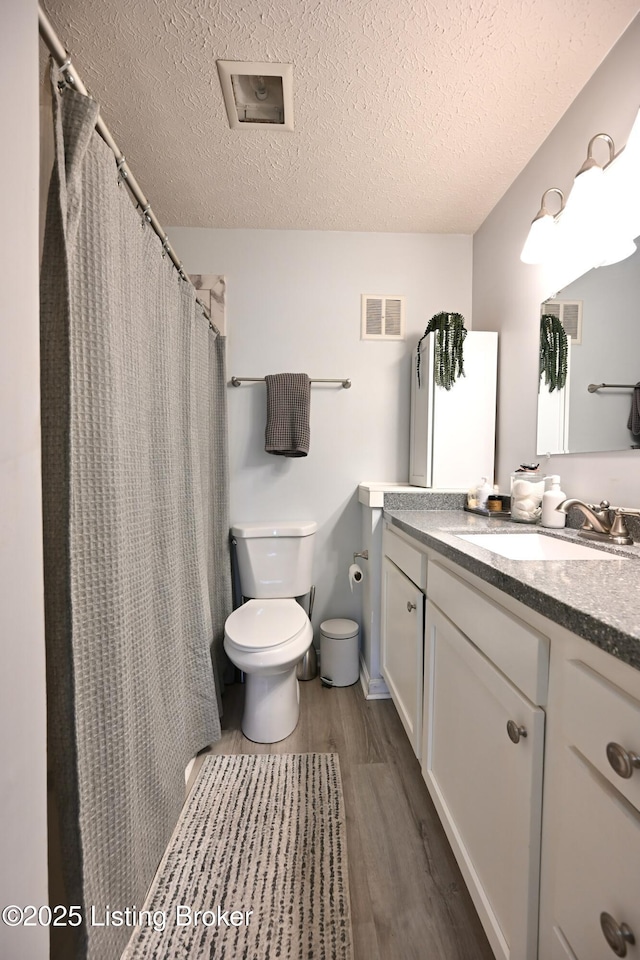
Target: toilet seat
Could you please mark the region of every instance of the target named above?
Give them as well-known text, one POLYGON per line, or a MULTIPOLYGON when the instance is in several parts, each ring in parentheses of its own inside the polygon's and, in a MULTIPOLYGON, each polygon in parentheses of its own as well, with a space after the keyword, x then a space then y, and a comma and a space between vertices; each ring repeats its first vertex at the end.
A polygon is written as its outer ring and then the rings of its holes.
POLYGON ((296 639, 309 623, 307 615, 301 606, 293 599, 251 599, 230 614, 225 623, 225 636, 236 648, 248 652, 267 651, 296 639))

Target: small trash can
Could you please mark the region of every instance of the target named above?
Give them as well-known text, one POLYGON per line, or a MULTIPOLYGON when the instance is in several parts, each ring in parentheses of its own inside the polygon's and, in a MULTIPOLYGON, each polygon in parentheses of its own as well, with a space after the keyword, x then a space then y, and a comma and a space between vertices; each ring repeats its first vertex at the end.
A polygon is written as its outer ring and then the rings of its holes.
POLYGON ((359 630, 358 625, 354 620, 337 618, 322 622, 320 626, 320 671, 323 684, 331 686, 348 686, 353 684, 359 679, 359 630))

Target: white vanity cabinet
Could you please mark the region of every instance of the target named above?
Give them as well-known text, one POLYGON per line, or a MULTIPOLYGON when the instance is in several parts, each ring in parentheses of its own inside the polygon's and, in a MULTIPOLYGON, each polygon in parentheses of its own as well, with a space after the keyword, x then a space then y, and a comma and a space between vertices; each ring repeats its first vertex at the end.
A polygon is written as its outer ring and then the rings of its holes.
POLYGON ((423 775, 496 957, 514 960, 532 960, 537 955, 538 893, 545 713, 540 705, 547 678, 548 640, 494 604, 437 562, 429 562, 425 652, 424 725, 422 760, 423 775))
POLYGON ((386 526, 383 532, 383 574, 381 652, 381 671, 416 756, 420 758, 422 725, 424 623, 424 592, 426 585, 427 556, 386 526))
POLYGON ((603 960, 616 956, 640 960, 640 670, 605 652, 404 533, 384 531, 383 670, 400 716, 421 759, 423 775, 497 960, 603 960), (407 603, 419 610, 422 593, 426 593, 424 653, 419 634, 419 616, 407 621, 407 603), (422 692, 422 737, 416 736, 420 688, 422 692), (415 678, 424 657, 422 689, 415 678))
POLYGON ((552 651, 549 703, 551 728, 547 752, 543 837, 540 960, 598 960, 616 956, 640 957, 640 758, 640 672, 570 635, 559 636, 552 651))

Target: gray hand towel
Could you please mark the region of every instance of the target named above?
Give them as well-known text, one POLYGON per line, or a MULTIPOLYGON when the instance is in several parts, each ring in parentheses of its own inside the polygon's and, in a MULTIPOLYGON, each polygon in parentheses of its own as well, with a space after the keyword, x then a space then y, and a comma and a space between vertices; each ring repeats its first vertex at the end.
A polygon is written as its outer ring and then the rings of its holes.
POLYGON ((307 374, 284 373, 265 376, 267 395, 267 418, 265 434, 265 451, 272 454, 289 457, 302 457, 308 454, 310 439, 309 417, 310 413, 310 381, 307 374))
POLYGON ((640 381, 635 386, 633 392, 631 409, 628 420, 627 427, 634 435, 640 435, 640 381))

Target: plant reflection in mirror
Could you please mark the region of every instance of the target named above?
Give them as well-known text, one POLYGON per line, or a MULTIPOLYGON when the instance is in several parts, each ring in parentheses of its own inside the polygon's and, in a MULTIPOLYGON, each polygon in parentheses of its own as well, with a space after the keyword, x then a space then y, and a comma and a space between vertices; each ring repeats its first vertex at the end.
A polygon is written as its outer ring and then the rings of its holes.
POLYGON ((550 392, 563 389, 566 383, 568 346, 566 333, 559 318, 550 314, 543 314, 540 323, 540 379, 544 376, 544 381, 550 392))

